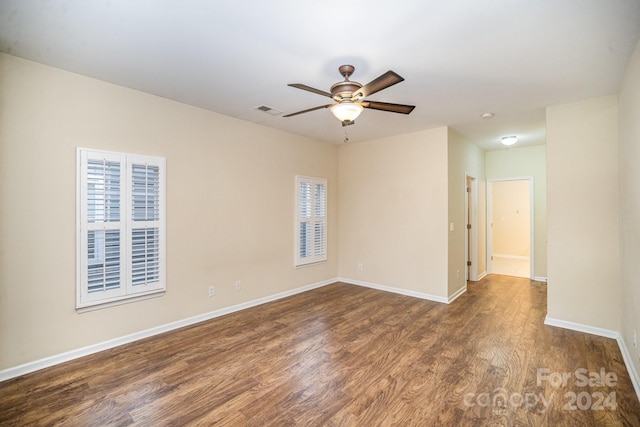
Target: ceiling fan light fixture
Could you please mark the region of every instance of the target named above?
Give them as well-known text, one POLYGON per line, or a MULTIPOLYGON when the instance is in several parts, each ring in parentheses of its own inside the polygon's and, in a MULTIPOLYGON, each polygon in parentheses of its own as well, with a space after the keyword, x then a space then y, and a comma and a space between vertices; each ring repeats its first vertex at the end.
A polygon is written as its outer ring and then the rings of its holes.
POLYGON ((331 107, 331 111, 336 118, 342 122, 352 122, 359 116, 363 109, 363 107, 359 104, 347 101, 344 101, 331 107))
POLYGON ((510 146, 514 144, 518 141, 518 137, 516 136, 504 136, 506 137, 502 137, 501 141, 503 145, 508 146, 510 146))

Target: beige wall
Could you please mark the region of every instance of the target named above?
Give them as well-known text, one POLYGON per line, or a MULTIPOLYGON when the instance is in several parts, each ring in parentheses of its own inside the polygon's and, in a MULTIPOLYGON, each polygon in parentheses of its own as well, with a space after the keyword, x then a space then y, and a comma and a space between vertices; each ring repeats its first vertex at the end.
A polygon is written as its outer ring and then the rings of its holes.
POLYGON ((531 201, 529 180, 509 180, 491 182, 491 192, 492 254, 530 257, 531 225, 530 219, 531 201))
POLYGON ((486 162, 486 172, 487 180, 521 177, 533 177, 534 183, 534 277, 542 279, 547 278, 547 174, 546 145, 538 145, 528 147, 512 148, 490 151, 485 154, 486 162))
MULTIPOLYGON (((465 263, 465 245, 466 225, 465 221, 466 175, 472 176, 478 180, 481 188, 485 178, 485 165, 484 152, 476 145, 454 130, 448 129, 448 212, 449 224, 453 223, 454 229, 448 233, 448 293, 450 297, 466 286, 465 271, 467 267, 465 263)), ((486 259, 486 241, 483 234, 479 234, 479 240, 477 247, 480 259, 486 259)), ((478 211, 478 217, 486 217, 486 210, 478 211)), ((486 271, 486 266, 478 266, 478 272, 486 271)))
POLYGON ((640 43, 638 43, 629 65, 619 93, 619 157, 620 179, 620 219, 621 309, 621 334, 627 348, 632 354, 631 358, 635 366, 636 373, 640 373, 640 350, 633 347, 633 331, 640 335, 640 289, 637 269, 640 258, 640 183, 640 43))
POLYGON ((235 119, 5 55, 0 55, 0 370, 233 305, 334 278, 338 273, 337 208, 337 147, 235 119), (167 157, 167 293, 162 297, 81 314, 75 312, 76 273, 75 221, 77 146, 167 157), (296 270, 293 266, 294 176, 298 174, 328 178, 329 262, 296 270), (216 285, 216 297, 207 298, 207 286, 216 285), (243 288, 238 292, 233 289, 234 280, 242 280, 243 288))
POLYGON ((548 223, 548 317, 554 319, 615 331, 620 331, 620 300, 619 265, 617 111, 617 96, 607 96, 548 108, 546 120, 547 131, 548 223))
POLYGON ((445 249, 447 244, 447 128, 437 128, 432 130, 360 143, 339 146, 339 220, 340 254, 339 273, 341 277, 383 286, 388 286, 444 298, 447 294, 447 258, 445 249), (362 270, 358 270, 358 264, 362 264, 362 270))

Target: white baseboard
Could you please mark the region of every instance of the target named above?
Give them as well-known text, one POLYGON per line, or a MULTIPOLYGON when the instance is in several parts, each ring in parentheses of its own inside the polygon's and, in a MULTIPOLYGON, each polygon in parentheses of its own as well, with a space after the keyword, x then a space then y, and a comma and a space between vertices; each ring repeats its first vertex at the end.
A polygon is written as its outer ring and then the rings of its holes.
POLYGON ((625 364, 633 385, 635 391, 639 401, 640 401, 640 377, 637 372, 634 365, 632 356, 628 349, 624 340, 621 335, 617 339, 618 344, 624 360, 625 364))
POLYGON ((453 302, 456 299, 467 291, 467 286, 465 282, 465 285, 457 291, 452 294, 452 295, 448 297, 447 303, 449 304, 453 302))
MULTIPOLYGON (((547 277, 539 276, 534 276, 532 280, 547 283, 547 277)), ((477 281, 479 281, 488 275, 488 274, 486 271, 480 274, 479 275, 477 281)))
POLYGON ((334 278, 291 290, 206 313, 177 321, 106 341, 23 364, 18 366, 5 369, 0 371, 0 382, 75 359, 142 339, 225 315, 270 302, 331 284, 341 280, 334 278))
POLYGON ((566 321, 550 318, 547 316, 544 322, 547 325, 559 327, 600 336, 616 339, 623 357, 626 368, 631 380, 638 399, 640 401, 640 377, 635 368, 631 354, 628 349, 624 340, 619 332, 566 321))
POLYGON ((544 322, 545 325, 553 326, 576 331, 609 338, 617 339, 620 337, 620 333, 616 331, 599 328, 587 325, 580 324, 568 321, 551 318, 547 316, 544 322))
POLYGON ((530 257, 528 256, 523 256, 504 254, 494 254, 492 255, 494 258, 497 257, 508 259, 528 260, 530 260, 530 257))
POLYGON ((450 302, 448 298, 414 291, 383 285, 352 279, 346 278, 339 278, 338 280, 344 283, 356 285, 389 292, 422 299, 437 302, 448 304, 450 302))

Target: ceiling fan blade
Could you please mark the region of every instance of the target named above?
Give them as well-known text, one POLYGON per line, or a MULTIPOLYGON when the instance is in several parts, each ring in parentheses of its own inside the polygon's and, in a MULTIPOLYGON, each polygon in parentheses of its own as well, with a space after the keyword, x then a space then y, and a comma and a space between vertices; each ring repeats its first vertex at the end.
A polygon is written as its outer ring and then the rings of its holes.
POLYGON ((372 94, 389 87, 400 82, 404 81, 404 78, 392 71, 390 70, 370 82, 354 93, 354 97, 364 98, 372 94))
POLYGON ((296 83, 294 84, 288 84, 288 86, 304 90, 331 98, 333 97, 332 94, 303 84, 296 83))
POLYGON ((389 103, 372 101, 365 101, 359 103, 365 108, 398 113, 407 114, 412 112, 415 106, 409 105, 389 103))
POLYGON ((289 117, 317 110, 330 107, 335 104, 327 104, 329 105, 325 105, 312 108, 300 111, 282 116, 283 117, 289 117))

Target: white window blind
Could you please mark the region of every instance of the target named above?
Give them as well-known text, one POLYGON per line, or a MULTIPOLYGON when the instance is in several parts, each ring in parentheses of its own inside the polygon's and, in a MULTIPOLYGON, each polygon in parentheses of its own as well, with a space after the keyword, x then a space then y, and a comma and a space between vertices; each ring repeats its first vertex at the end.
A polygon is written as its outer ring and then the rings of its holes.
POLYGON ((160 168, 156 165, 141 163, 132 163, 132 180, 131 211, 132 222, 131 237, 131 284, 134 288, 155 283, 159 281, 160 238, 159 222, 160 216, 160 168))
POLYGON ((300 266, 327 260, 327 180, 322 178, 316 178, 296 176, 296 216, 295 239, 295 265, 300 266))
POLYGON ((81 308, 149 295, 165 290, 165 159, 85 149, 78 149, 78 271, 77 308, 81 308))
POLYGON ((103 159, 87 159, 87 221, 90 225, 87 229, 88 263, 87 270, 88 293, 104 292, 118 290, 121 285, 121 274, 120 267, 121 255, 119 222, 121 222, 120 192, 121 182, 121 164, 118 158, 103 159))

